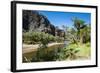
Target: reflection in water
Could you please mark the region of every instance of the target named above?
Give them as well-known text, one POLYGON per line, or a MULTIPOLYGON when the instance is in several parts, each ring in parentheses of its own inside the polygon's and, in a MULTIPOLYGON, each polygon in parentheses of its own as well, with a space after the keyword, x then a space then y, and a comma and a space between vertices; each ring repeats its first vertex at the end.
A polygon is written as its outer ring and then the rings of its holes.
MULTIPOLYGON (((51 52, 49 51, 53 52, 51 51, 57 51, 57 49, 60 49, 64 47, 64 43, 56 45, 55 45, 45 48, 46 51, 44 52, 49 52, 47 51, 51 52)), ((34 56, 34 58, 38 56, 35 55, 37 55, 37 51, 34 51, 29 53, 25 53, 24 52, 23 57, 25 57, 29 60, 31 60, 34 56)), ((24 58, 23 61, 25 64, 24 58)))

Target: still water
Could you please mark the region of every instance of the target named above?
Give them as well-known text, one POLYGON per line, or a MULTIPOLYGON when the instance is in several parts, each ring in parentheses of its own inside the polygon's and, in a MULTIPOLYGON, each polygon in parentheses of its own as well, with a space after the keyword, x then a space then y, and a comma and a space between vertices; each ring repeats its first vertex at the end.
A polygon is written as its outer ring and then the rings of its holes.
MULTIPOLYGON (((33 51, 29 53, 24 53, 23 56, 23 63, 26 63, 24 59, 25 58, 29 59, 27 60, 32 60, 32 58, 36 57, 37 51, 33 51)), ((62 44, 55 45, 45 48, 48 52, 49 51, 55 50, 59 48, 63 48, 66 44, 66 43, 62 44)))

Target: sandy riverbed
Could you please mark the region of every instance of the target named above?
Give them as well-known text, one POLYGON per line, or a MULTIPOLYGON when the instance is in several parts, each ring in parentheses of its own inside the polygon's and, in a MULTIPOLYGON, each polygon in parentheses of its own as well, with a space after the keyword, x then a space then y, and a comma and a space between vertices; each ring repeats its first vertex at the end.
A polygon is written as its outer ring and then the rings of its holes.
MULTIPOLYGON (((39 49, 39 44, 31 45, 33 44, 27 45, 29 44, 23 44, 23 48, 22 51, 23 55, 25 53, 33 52, 31 51, 36 51, 37 49, 38 47, 39 49)), ((49 42, 48 47, 55 45, 64 44, 62 43, 50 43, 49 42)))

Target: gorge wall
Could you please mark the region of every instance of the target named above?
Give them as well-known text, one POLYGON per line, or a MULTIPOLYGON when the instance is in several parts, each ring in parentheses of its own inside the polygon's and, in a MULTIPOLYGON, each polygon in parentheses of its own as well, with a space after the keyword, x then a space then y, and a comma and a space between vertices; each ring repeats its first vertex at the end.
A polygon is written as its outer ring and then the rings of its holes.
POLYGON ((41 14, 37 11, 27 10, 23 10, 23 30, 24 32, 29 31, 31 32, 32 31, 36 32, 35 31, 41 32, 45 32, 51 34, 55 36, 56 35, 61 36, 65 36, 64 35, 64 31, 60 29, 55 26, 53 25, 55 24, 51 24, 51 23, 45 15, 41 14), (63 34, 63 35, 62 35, 62 34, 63 34))

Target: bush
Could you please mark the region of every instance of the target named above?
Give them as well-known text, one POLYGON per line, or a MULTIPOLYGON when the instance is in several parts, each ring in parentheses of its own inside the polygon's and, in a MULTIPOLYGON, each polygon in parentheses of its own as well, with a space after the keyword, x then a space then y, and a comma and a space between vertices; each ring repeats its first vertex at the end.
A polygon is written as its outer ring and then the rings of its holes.
POLYGON ((77 53, 80 51, 72 48, 69 48, 69 49, 65 47, 66 48, 58 48, 51 51, 46 51, 48 50, 44 48, 40 48, 38 49, 36 57, 34 57, 32 58, 32 62, 36 62, 37 60, 37 62, 46 61, 61 61, 69 59, 72 60, 77 59, 77 53))
POLYGON ((91 45, 90 42, 86 43, 87 48, 88 47, 92 46, 91 45))
POLYGON ((57 36, 55 37, 55 41, 59 43, 59 42, 63 42, 64 40, 64 38, 57 36))
POLYGON ((56 56, 56 60, 60 61, 69 59, 72 60, 76 59, 77 57, 77 55, 76 54, 80 51, 73 48, 68 48, 64 47, 66 48, 59 48, 56 56))
POLYGON ((31 61, 32 62, 38 62, 51 61, 55 61, 56 59, 56 54, 55 56, 56 52, 54 50, 50 50, 52 51, 45 49, 47 48, 42 47, 38 48, 38 49, 36 57, 33 57, 31 61))
POLYGON ((64 39, 57 36, 58 37, 56 37, 50 34, 42 32, 23 32, 23 43, 30 44, 35 44, 39 43, 46 44, 48 43, 57 41, 58 42, 62 42, 63 40, 64 39))

